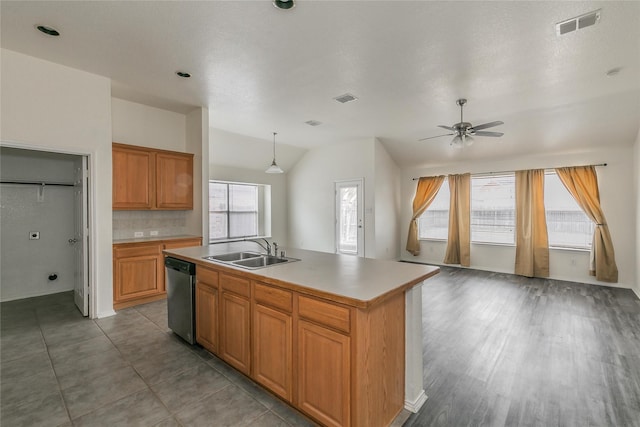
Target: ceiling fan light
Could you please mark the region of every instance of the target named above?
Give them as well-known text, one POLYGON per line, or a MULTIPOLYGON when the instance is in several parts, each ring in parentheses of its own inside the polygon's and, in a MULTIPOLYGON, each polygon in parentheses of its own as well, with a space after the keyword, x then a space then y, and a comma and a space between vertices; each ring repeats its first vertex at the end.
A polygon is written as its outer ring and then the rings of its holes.
POLYGON ((451 144, 449 144, 455 148, 462 148, 463 146, 463 141, 460 135, 456 135, 451 142, 451 144))
POLYGON ((473 145, 475 139, 470 136, 463 136, 463 144, 465 147, 469 147, 469 146, 473 145))

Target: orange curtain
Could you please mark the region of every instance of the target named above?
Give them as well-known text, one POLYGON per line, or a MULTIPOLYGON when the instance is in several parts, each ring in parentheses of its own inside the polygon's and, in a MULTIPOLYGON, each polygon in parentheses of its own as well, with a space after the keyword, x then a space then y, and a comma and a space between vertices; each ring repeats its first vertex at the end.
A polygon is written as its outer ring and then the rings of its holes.
POLYGON ((415 256, 420 255, 420 244, 418 238, 418 231, 417 220, 424 212, 433 201, 439 190, 444 180, 445 176, 437 176, 433 177, 423 177, 419 179, 413 203, 413 215, 409 225, 409 229, 407 241, 406 250, 415 256))
POLYGON ((567 189, 588 217, 595 223, 595 227, 590 257, 590 274, 600 281, 618 283, 618 271, 615 259, 614 249, 608 226, 600 205, 599 190, 596 172, 593 166, 584 167, 572 167, 556 169, 557 174, 567 189))
POLYGON ((470 266, 470 173, 457 175, 449 175, 448 179, 450 191, 450 202, 449 221, 448 240, 444 263, 449 264, 459 264, 463 266, 470 266))
POLYGON ((548 239, 544 199, 544 170, 525 170, 516 172, 515 176, 516 196, 516 247, 515 274, 530 277, 549 277, 549 256, 548 239))

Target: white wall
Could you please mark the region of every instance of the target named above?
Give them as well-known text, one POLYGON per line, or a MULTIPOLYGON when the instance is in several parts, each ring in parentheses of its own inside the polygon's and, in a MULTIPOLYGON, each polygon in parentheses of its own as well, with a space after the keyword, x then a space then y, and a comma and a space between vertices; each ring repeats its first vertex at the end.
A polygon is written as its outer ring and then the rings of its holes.
POLYGON ((91 180, 90 196, 92 205, 90 223, 92 231, 90 253, 92 266, 91 278, 93 295, 90 308, 93 318, 112 314, 112 221, 111 198, 112 183, 111 128, 111 91, 109 79, 4 49, 0 49, 1 82, 0 139, 4 145, 78 154, 89 155, 91 180))
POLYGON ((365 236, 365 257, 375 257, 376 248, 375 241, 374 203, 375 193, 374 160, 374 139, 364 139, 348 143, 325 146, 310 150, 303 156, 288 174, 289 224, 289 235, 290 245, 299 248, 334 253, 335 249, 335 181, 364 178, 365 236))
POLYGON ((187 221, 186 225, 188 233, 202 236, 204 243, 208 242, 208 167, 209 160, 208 156, 209 134, 209 113, 207 108, 197 108, 186 116, 186 135, 185 148, 187 152, 194 154, 194 178, 193 189, 194 195, 193 206, 193 210, 187 213, 187 221))
POLYGON ((113 142, 182 152, 186 151, 186 115, 116 98, 112 98, 112 122, 113 142))
MULTIPOLYGON (((67 241, 74 236, 74 187, 48 186, 41 188, 35 185, 3 184, 0 188, 0 248, 2 268, 0 270, 0 302, 67 291, 74 288, 75 257, 73 247, 67 241), (30 240, 29 236, 31 231, 38 231, 41 235, 39 240, 30 240), (48 278, 53 272, 59 277, 51 282, 48 278)), ((74 171, 81 157, 65 155, 45 155, 41 152, 0 147, 0 176, 3 181, 8 180, 74 183, 74 171)))
POLYGON ((634 184, 636 201, 635 205, 636 225, 636 236, 635 259, 635 285, 634 290, 640 299, 640 130, 635 142, 634 151, 635 177, 634 184))
POLYGON ((400 195, 401 191, 400 170, 383 145, 376 138, 375 143, 375 161, 374 165, 375 187, 374 213, 375 229, 375 257, 381 259, 397 259, 401 255, 399 246, 400 238, 399 232, 400 228, 400 195))
MULTIPOLYGON (((416 177, 455 173, 483 173, 490 172, 604 163, 609 166, 597 168, 602 207, 608 223, 614 244, 617 265, 619 270, 619 283, 611 286, 631 288, 636 276, 637 262, 635 255, 636 233, 629 233, 636 228, 636 210, 630 200, 629 177, 633 177, 633 147, 610 148, 567 154, 551 154, 525 157, 495 162, 462 163, 439 167, 404 170, 402 178, 401 251, 402 259, 438 264, 442 264, 446 246, 445 242, 421 241, 421 254, 416 258, 405 250, 413 196, 415 192, 416 182, 411 179, 416 177)), ((555 279, 609 285, 598 281, 588 274, 589 264, 589 253, 582 251, 552 250, 550 252, 550 276, 555 279)), ((501 272, 514 273, 515 247, 471 244, 471 268, 501 272)))

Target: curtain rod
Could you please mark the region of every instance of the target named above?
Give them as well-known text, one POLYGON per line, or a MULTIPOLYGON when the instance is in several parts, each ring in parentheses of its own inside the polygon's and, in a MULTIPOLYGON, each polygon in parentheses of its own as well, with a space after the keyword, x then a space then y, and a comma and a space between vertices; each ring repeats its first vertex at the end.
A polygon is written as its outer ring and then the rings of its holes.
POLYGON ((14 184, 29 185, 48 186, 46 185, 53 186, 61 186, 72 187, 75 185, 71 183, 48 182, 30 181, 7 181, 3 180, 1 181, 0 182, 2 184, 14 184))
MULTIPOLYGON (((500 174, 513 173, 524 170, 529 170, 527 169, 522 169, 520 170, 500 171, 480 173, 470 174, 473 175, 491 175, 500 174)), ((585 167, 592 166, 596 167, 601 166, 607 166, 607 163, 601 163, 599 164, 586 165, 578 166, 570 166, 573 167, 585 167)), ((545 168, 545 171, 554 169, 556 168, 545 168)), ((419 180, 421 178, 412 178, 413 181, 419 180)))

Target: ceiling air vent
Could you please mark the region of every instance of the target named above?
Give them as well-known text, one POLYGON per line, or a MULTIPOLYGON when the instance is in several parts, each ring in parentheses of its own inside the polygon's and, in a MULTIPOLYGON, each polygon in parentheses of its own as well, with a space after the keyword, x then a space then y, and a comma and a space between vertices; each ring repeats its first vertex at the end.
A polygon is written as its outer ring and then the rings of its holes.
POLYGON ((332 98, 341 103, 345 103, 357 100, 358 98, 351 94, 348 93, 332 98))
POLYGON ((556 24, 556 31, 558 35, 562 35, 581 29, 594 25, 599 22, 600 18, 601 9, 576 17, 560 22, 556 24))
POLYGON ((311 126, 318 126, 322 124, 322 122, 315 120, 309 120, 305 122, 305 123, 311 126))

